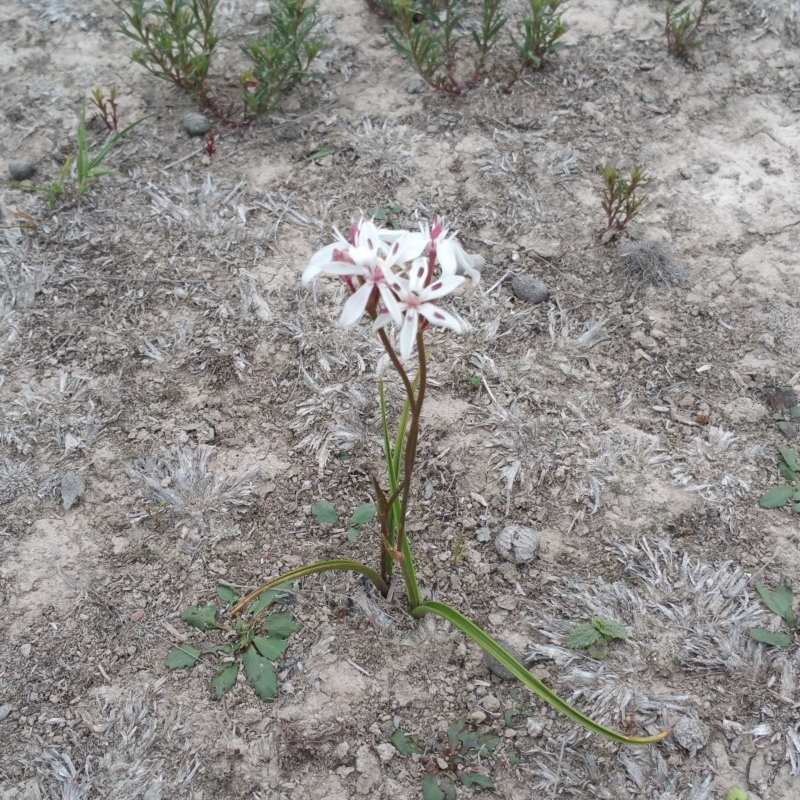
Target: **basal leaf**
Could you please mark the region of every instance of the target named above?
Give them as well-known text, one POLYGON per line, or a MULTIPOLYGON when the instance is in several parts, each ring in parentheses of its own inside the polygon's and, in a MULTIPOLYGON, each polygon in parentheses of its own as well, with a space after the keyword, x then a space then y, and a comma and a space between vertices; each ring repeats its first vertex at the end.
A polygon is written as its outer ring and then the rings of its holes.
POLYGON ((429 776, 424 776, 422 783, 422 794, 423 800, 446 800, 445 794, 433 777, 429 776))
POLYGON ((794 486, 780 486, 774 487, 766 492, 760 499, 760 507, 767 509, 779 508, 787 503, 794 493, 794 486))
POLYGON ((288 592, 291 588, 291 583, 284 583, 273 589, 267 591, 258 596, 247 608, 247 613, 254 616, 273 603, 280 603, 284 601, 288 592))
POLYGON ((351 527, 347 530, 346 535, 349 542, 355 542, 358 538, 360 534, 360 530, 355 527, 351 527))
POLYGON ((280 658, 288 647, 288 641, 284 638, 257 636, 253 638, 253 643, 263 657, 273 661, 280 658))
POLYGON ((797 473, 792 470, 786 463, 780 462, 778 466, 779 471, 782 477, 790 481, 795 481, 798 477, 797 473))
POLYGON ((499 735, 491 733, 485 733, 478 736, 477 747, 477 756, 484 757, 492 753, 500 743, 501 739, 499 735))
POLYGON ((184 608, 181 614, 181 619, 192 627, 202 631, 208 631, 217 629, 219 627, 216 621, 216 607, 209 605, 202 606, 188 606, 184 608))
POLYGON ((273 699, 277 692, 277 679, 274 668, 269 659, 261 655, 253 644, 246 651, 243 657, 243 664, 246 676, 256 695, 264 701, 273 699))
POLYGON ((288 612, 278 612, 267 617, 263 624, 263 626, 271 636, 282 638, 286 638, 295 632, 301 629, 302 625, 298 623, 292 614, 288 612))
POLYGON ((784 632, 773 632, 767 631, 761 628, 753 628, 748 632, 753 640, 774 646, 783 647, 790 645, 792 641, 792 636, 784 632))
POLYGON ((600 631, 591 623, 581 623, 573 627, 568 633, 566 639, 566 646, 573 649, 585 649, 600 639, 602 635, 600 631))
POLYGON ((790 417, 795 418, 800 418, 800 404, 790 407, 789 411, 790 417))
POLYGON ((374 518, 376 511, 375 506, 371 503, 364 503, 355 510, 349 522, 350 526, 359 526, 370 523, 374 518))
POLYGON ((587 649, 587 654, 592 658, 599 660, 604 660, 608 653, 608 649, 606 644, 606 640, 602 640, 590 645, 587 649))
POLYGON ((192 645, 186 644, 170 651, 165 660, 165 666, 171 670, 190 668, 196 664, 200 656, 200 650, 192 645))
POLYGON ((787 447, 779 447, 779 451, 784 461, 795 473, 800 472, 800 455, 792 449, 787 447))
POLYGON ((458 775, 464 787, 478 786, 482 788, 492 788, 494 785, 494 781, 490 777, 480 773, 468 772, 463 772, 458 775))
POLYGON ((208 654, 212 654, 223 653, 227 654, 232 655, 234 651, 234 645, 230 643, 224 643, 215 645, 209 648, 205 652, 208 654))
POLYGON ((229 586, 223 585, 219 585, 217 588, 217 596, 227 604, 230 605, 237 603, 240 598, 237 592, 229 586))
POLYGON ((389 741, 398 751, 406 755, 410 755, 416 753, 421 753, 423 749, 416 734, 406 734, 403 730, 398 728, 391 735, 389 741))
POLYGON ((322 501, 312 504, 311 508, 312 512, 316 519, 321 524, 326 524, 333 525, 339 523, 338 514, 332 505, 327 501, 322 501))
POLYGON ((238 661, 234 661, 224 665, 214 676, 211 681, 212 693, 212 699, 218 700, 235 685, 238 675, 239 669, 239 665, 238 661))
POLYGON ((773 593, 763 584, 757 581, 756 589, 765 604, 768 608, 787 622, 790 626, 794 626, 794 615, 792 610, 793 596, 792 589, 784 582, 780 583, 773 593))
POLYGON ((628 635, 628 630, 624 624, 614 619, 603 617, 596 617, 592 619, 592 624, 604 637, 612 639, 627 639, 628 635))

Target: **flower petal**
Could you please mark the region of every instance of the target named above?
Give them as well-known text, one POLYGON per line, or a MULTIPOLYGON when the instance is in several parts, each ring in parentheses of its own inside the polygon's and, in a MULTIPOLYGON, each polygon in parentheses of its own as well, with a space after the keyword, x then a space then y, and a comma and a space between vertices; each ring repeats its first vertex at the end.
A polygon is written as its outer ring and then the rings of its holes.
POLYGON ((405 314, 404 319, 399 338, 400 350, 401 357, 405 358, 409 357, 414 348, 418 327, 418 315, 415 309, 408 309, 405 314))
POLYGON ((458 333, 464 332, 464 325, 459 319, 449 312, 437 306, 428 303, 422 305, 418 308, 418 312, 428 320, 432 325, 448 328, 458 333))
POLYGON ((444 275, 423 290, 422 296, 425 301, 437 299, 457 289, 465 280, 464 276, 448 275, 444 275))
POLYGON ((425 237, 420 233, 413 233, 405 232, 404 236, 396 240, 391 246, 384 265, 389 268, 399 263, 401 264, 413 260, 420 256, 425 249, 428 243, 425 237))
POLYGON ((394 293, 388 284, 381 282, 377 284, 381 298, 392 321, 398 326, 402 325, 403 316, 401 307, 394 293))
POLYGON ((452 275, 456 275, 458 265, 456 255, 455 249, 453 245, 453 237, 442 240, 437 244, 436 253, 437 259, 441 268, 441 273, 443 276, 452 275))
POLYGON ((339 321, 339 325, 344 328, 350 328, 357 324, 364 313, 373 290, 374 284, 367 282, 348 298, 343 308, 339 321))

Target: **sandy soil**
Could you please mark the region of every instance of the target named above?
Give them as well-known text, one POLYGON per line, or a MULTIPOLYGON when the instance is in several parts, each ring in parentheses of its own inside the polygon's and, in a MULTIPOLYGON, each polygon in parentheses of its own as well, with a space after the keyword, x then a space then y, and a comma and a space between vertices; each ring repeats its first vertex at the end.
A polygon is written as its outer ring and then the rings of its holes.
MULTIPOLYGON (((757 499, 777 481, 777 447, 788 443, 772 419, 766 388, 800 388, 800 182, 798 117, 800 5, 784 0, 714 3, 696 57, 687 65, 667 55, 662 35, 663 4, 638 0, 570 0, 566 45, 547 67, 502 96, 489 84, 455 100, 423 89, 359 0, 322 3, 326 41, 316 78, 292 93, 276 115, 242 131, 217 127, 217 152, 209 162, 180 126, 193 101, 128 61, 131 44, 116 32, 119 11, 99 0, 6 0, 0 8, 4 156, 34 158, 39 184, 53 180, 73 141, 82 103, 94 87, 118 86, 123 123, 150 115, 108 159, 118 174, 48 211, 41 197, 4 185, 0 288, 0 798, 417 798, 423 774, 441 775, 441 733, 458 718, 503 740, 481 767, 497 784, 485 797, 648 798, 706 800, 741 784, 753 800, 788 800, 800 794, 800 649, 768 649, 747 638, 750 626, 775 624, 754 593, 754 581, 800 583, 800 525, 787 511, 761 511, 757 499), (439 622, 416 622, 345 574, 308 579, 298 589, 292 610, 304 624, 282 663, 280 696, 262 705, 242 680, 221 702, 209 697, 210 665, 172 674, 162 665, 167 652, 191 632, 178 618, 185 604, 211 602, 220 579, 243 590, 307 560, 338 555, 375 557, 374 530, 354 544, 315 523, 309 505, 324 497, 346 511, 369 499, 369 473, 380 465, 376 380, 381 350, 364 328, 345 333, 334 328, 342 291, 327 283, 303 290, 298 276, 312 253, 362 210, 398 204, 405 225, 443 213, 486 264, 480 289, 455 299, 470 333, 432 337, 432 379, 412 529, 424 584, 518 648, 536 673, 581 709, 631 733, 697 723, 699 733, 646 748, 619 748, 582 732, 518 687, 490 674, 477 648, 439 622), (598 162, 644 163, 653 177, 641 215, 619 246, 603 245, 598 162), (679 285, 648 286, 625 272, 619 252, 635 240, 668 242, 686 277, 679 285), (623 620, 632 636, 600 663, 563 647, 569 627, 598 613, 623 620), (539 559, 519 568, 500 559, 491 540, 507 522, 533 526, 543 538, 539 559), (534 275, 550 287, 550 301, 531 307, 510 290, 511 275, 534 275), (427 752, 404 757, 388 743, 395 727, 420 735, 427 752)), ((222 0, 218 90, 240 69, 237 41, 257 28, 263 4, 222 0)), ((105 135, 96 120, 89 129, 95 147, 105 135)))

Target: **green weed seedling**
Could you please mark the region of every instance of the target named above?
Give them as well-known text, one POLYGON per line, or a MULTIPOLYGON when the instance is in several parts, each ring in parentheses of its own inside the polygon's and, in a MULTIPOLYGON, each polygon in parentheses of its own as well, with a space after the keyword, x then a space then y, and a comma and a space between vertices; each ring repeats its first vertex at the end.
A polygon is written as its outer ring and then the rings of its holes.
POLYGON ((518 66, 513 70, 511 79, 503 88, 504 93, 509 91, 512 85, 527 71, 534 71, 541 68, 547 56, 554 54, 563 44, 558 40, 563 36, 567 29, 561 18, 559 10, 564 0, 528 0, 530 15, 519 21, 517 27, 520 38, 511 37, 512 46, 518 56, 518 66))
POLYGON ((787 387, 767 389, 767 398, 769 405, 774 409, 773 418, 779 429, 786 437, 790 438, 800 434, 800 403, 793 388, 787 387))
MULTIPOLYGON (((486 766, 493 766, 493 754, 501 742, 501 737, 493 733, 480 733, 469 727, 465 720, 459 719, 449 725, 444 739, 438 736, 432 748, 429 772, 422 780, 422 800, 454 800, 458 797, 457 784, 469 787, 492 788, 495 782, 486 772, 486 766)), ((398 728, 391 734, 390 743, 401 753, 406 755, 423 754, 426 748, 418 735, 409 734, 398 728)))
POLYGON ((800 455, 792 449, 787 447, 779 447, 781 459, 777 467, 782 477, 791 482, 787 485, 777 486, 770 489, 762 496, 759 503, 762 508, 768 509, 781 508, 790 502, 792 513, 800 514, 800 455))
POLYGON ((479 23, 469 27, 467 0, 440 0, 436 2, 421 4, 408 0, 367 0, 367 5, 376 13, 391 20, 393 28, 387 31, 390 42, 429 86, 444 93, 459 95, 472 88, 488 73, 488 58, 500 41, 504 30, 508 30, 508 45, 517 58, 513 65, 505 65, 502 71, 508 76, 501 89, 506 92, 528 71, 541 69, 547 56, 554 54, 561 46, 559 40, 566 31, 560 10, 564 0, 528 0, 524 15, 513 22, 516 34, 510 32, 509 18, 502 13, 502 0, 482 0, 479 23), (460 77, 457 73, 457 66, 471 62, 471 71, 460 77), (468 57, 463 51, 469 42, 472 52, 468 57), (469 38, 463 35, 465 29, 469 31, 469 38))
POLYGON ((735 786, 728 790, 725 796, 725 800, 748 800, 748 795, 745 789, 738 786, 735 786))
POLYGON ((616 620, 603 617, 595 617, 591 621, 578 624, 569 631, 566 638, 566 645, 573 649, 585 649, 590 657, 601 660, 607 656, 610 644, 616 640, 625 640, 628 636, 628 631, 625 625, 616 620))
POLYGON ((381 226, 390 228, 398 231, 401 227, 399 216, 402 212, 402 206, 399 202, 389 206, 376 206, 368 209, 367 214, 377 223, 381 226))
POLYGON ((239 77, 247 116, 252 119, 272 111, 278 104, 283 96, 303 78, 311 76, 310 66, 322 46, 322 41, 314 32, 320 21, 317 11, 317 2, 305 0, 275 0, 271 5, 271 15, 266 31, 243 45, 242 50, 252 66, 239 77))
POLYGON ((207 96, 207 79, 213 52, 218 42, 218 37, 213 31, 214 16, 219 0, 164 0, 146 7, 143 0, 129 0, 114 2, 125 16, 126 21, 119 25, 120 32, 138 44, 140 48, 133 51, 132 60, 158 78, 162 78, 192 93, 203 103, 207 96))
MULTIPOLYGON (((360 535, 362 526, 370 523, 374 519, 376 511, 375 506, 371 503, 363 503, 353 513, 347 525, 346 534, 348 541, 355 542, 360 535)), ((323 525, 339 525, 340 521, 335 508, 327 501, 323 500, 311 505, 312 512, 318 522, 323 525)))
POLYGON ((209 69, 219 37, 214 31, 214 17, 220 0, 165 0, 145 7, 144 0, 116 0, 115 5, 126 15, 118 30, 138 45, 131 58, 154 75, 190 92, 202 107, 224 123, 235 127, 247 125, 275 108, 285 94, 303 78, 311 75, 310 66, 323 45, 315 30, 320 23, 317 0, 273 0, 263 32, 241 45, 241 51, 251 65, 239 75, 243 113, 224 109, 209 89, 209 69))
POLYGON ((629 177, 625 177, 619 168, 614 165, 605 164, 597 167, 603 179, 604 187, 602 202, 602 208, 606 215, 606 231, 603 238, 604 242, 614 241, 619 237, 629 223, 638 213, 645 198, 639 195, 638 191, 649 183, 649 179, 645 173, 645 168, 640 165, 635 165, 631 168, 629 177))
MULTIPOLYGON (((282 657, 288 646, 288 637, 301 627, 289 611, 276 611, 266 615, 272 604, 280 604, 285 598, 285 592, 279 589, 264 593, 249 605, 231 626, 219 621, 217 608, 212 605, 188 606, 181 612, 181 619, 191 627, 202 632, 220 631, 228 641, 203 648, 190 644, 185 644, 170 651, 164 663, 169 670, 191 669, 203 658, 214 657, 223 662, 211 680, 212 698, 218 700, 234 687, 242 666, 247 680, 259 698, 266 701, 276 696, 278 686, 274 663, 282 657)), ((230 607, 240 601, 239 595, 230 587, 220 585, 217 590, 219 598, 230 607)))
POLYGON ((791 588, 785 581, 780 583, 773 592, 761 583, 756 583, 756 589, 766 607, 782 618, 789 630, 776 632, 768 631, 762 628, 754 628, 749 631, 750 637, 759 642, 778 647, 785 647, 791 644, 800 630, 800 626, 793 610, 793 593, 791 588))
POLYGON ((692 9, 691 3, 676 6, 675 2, 669 2, 666 9, 665 35, 669 53, 678 58, 686 58, 692 49, 696 49, 700 43, 698 32, 711 0, 701 0, 699 9, 695 15, 692 9))
POLYGON ((91 101, 98 110, 100 118, 108 131, 114 133, 118 132, 119 114, 119 109, 116 101, 117 97, 117 90, 115 85, 112 86, 107 97, 100 88, 95 88, 92 92, 91 101))
POLYGON ((86 109, 84 104, 76 135, 76 150, 74 159, 69 155, 60 171, 57 179, 47 186, 28 183, 14 184, 19 188, 44 193, 47 198, 48 207, 53 209, 68 187, 71 177, 75 192, 79 198, 86 194, 99 178, 112 174, 113 170, 100 167, 108 155, 132 129, 144 121, 146 117, 141 118, 111 136, 97 154, 92 155, 89 150, 86 133, 86 109))

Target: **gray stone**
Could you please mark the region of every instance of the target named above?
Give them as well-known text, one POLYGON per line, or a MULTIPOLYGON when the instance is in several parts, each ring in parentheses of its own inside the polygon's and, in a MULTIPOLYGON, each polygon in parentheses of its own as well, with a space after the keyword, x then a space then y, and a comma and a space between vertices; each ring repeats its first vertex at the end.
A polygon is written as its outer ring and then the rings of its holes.
POLYGON ((530 528, 518 525, 508 525, 499 532, 495 539, 495 547, 497 551, 504 559, 518 565, 528 563, 536 557, 539 551, 540 543, 538 534, 530 528))
POLYGON ((4 721, 10 714, 12 712, 13 708, 11 704, 6 703, 0 706, 0 722, 4 721))
POLYGON ((709 742, 709 728, 695 718, 686 716, 679 719, 672 731, 674 737, 680 746, 687 750, 692 757, 709 742))
MULTIPOLYGON (((484 650, 484 663, 492 673, 501 679, 506 681, 515 680, 515 676, 504 666, 492 656, 484 650)), ((519 661, 523 662, 523 656, 506 640, 495 636, 496 641, 513 656, 519 661)))
POLYGON ((511 288, 516 297, 533 305, 539 304, 548 300, 550 296, 550 291, 545 283, 532 276, 526 275, 514 276, 511 282, 511 288))
POLYGON ((69 470, 62 475, 61 486, 61 493, 63 508, 68 511, 84 493, 85 487, 80 477, 73 470, 69 470))
POLYGON ((9 162, 8 167, 11 178, 15 181, 22 181, 29 180, 34 174, 36 170, 34 163, 31 159, 24 157, 13 159, 9 162))
POLYGON ((181 124, 184 130, 189 136, 196 137, 200 137, 205 135, 211 130, 211 123, 207 117, 200 113, 196 112, 189 112, 183 116, 181 124))

